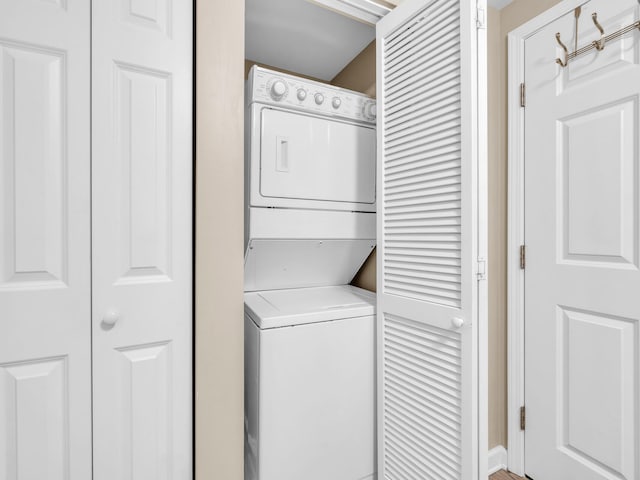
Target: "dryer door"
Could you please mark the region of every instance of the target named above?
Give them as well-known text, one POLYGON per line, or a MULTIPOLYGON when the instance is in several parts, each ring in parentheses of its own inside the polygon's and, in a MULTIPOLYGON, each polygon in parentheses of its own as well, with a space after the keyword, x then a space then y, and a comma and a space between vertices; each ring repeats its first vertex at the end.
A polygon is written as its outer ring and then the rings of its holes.
POLYGON ((375 211, 375 168, 376 150, 375 129, 372 127, 268 108, 264 108, 261 113, 262 126, 260 136, 260 176, 259 193, 266 205, 296 208, 313 208, 375 211))

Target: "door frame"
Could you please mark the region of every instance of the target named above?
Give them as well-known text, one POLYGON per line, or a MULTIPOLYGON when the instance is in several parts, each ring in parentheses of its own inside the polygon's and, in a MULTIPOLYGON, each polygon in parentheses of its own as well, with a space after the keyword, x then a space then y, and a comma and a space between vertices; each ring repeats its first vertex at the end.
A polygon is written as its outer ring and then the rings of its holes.
POLYGON ((525 168, 524 136, 525 132, 524 110, 521 106, 521 95, 520 86, 525 80, 525 41, 550 23, 571 12, 577 7, 586 4, 590 0, 564 0, 508 34, 508 136, 508 219, 507 302, 507 353, 508 371, 507 375, 508 443, 507 447, 509 471, 521 476, 525 475, 525 434, 520 428, 520 408, 525 405, 525 272, 520 266, 520 246, 525 244, 525 168))

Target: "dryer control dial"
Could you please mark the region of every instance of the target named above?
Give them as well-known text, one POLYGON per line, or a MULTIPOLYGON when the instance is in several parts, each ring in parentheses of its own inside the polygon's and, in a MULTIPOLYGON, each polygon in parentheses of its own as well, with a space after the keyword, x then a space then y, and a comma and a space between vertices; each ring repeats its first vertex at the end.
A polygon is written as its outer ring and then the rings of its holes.
POLYGON ((287 92, 287 85, 283 80, 277 79, 272 82, 269 90, 271 97, 275 100, 281 100, 286 96, 287 92))
POLYGON ((324 101, 324 95, 321 93, 316 93, 314 97, 315 101, 315 102, 317 105, 321 105, 324 101))
POLYGON ((334 97, 332 100, 332 106, 334 109, 338 109, 341 105, 342 101, 339 97, 334 97))
POLYGON ((363 107, 363 113, 365 117, 369 120, 375 120, 376 118, 377 111, 375 102, 367 102, 363 107))

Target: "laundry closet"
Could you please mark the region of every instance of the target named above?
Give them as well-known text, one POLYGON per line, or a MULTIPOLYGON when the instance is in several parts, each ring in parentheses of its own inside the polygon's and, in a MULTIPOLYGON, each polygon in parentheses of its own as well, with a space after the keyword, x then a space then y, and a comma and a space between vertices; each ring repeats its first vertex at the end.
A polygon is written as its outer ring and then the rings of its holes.
POLYGON ((192 210, 192 3, 182 0, 152 2, 84 0, 31 1, 0 0, 0 479, 102 480, 192 478, 192 210))
POLYGON ((486 381, 480 372, 486 360, 485 204, 479 193, 485 182, 485 127, 478 121, 485 108, 484 79, 485 72, 484 3, 447 0, 410 0, 395 9, 367 11, 363 2, 336 2, 280 0, 268 3, 247 0, 246 42, 245 141, 245 480, 279 480, 312 479, 361 480, 379 478, 424 479, 476 479, 486 471, 486 381), (369 60, 362 84, 377 85, 376 96, 333 86, 369 60), (356 283, 367 284, 366 276, 377 270, 377 293, 351 284, 364 264, 356 283), (367 258, 378 248, 377 269, 367 258))

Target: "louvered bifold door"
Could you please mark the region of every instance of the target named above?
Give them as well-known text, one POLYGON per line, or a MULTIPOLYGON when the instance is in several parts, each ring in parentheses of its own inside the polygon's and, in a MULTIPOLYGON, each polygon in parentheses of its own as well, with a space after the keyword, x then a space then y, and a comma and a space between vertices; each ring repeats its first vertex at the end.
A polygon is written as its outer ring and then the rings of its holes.
POLYGON ((379 473, 381 479, 406 480, 473 480, 478 478, 478 395, 477 266, 478 95, 477 4, 468 0, 406 0, 377 25, 378 73, 378 183, 379 187, 378 224, 379 233, 378 276, 379 473))

